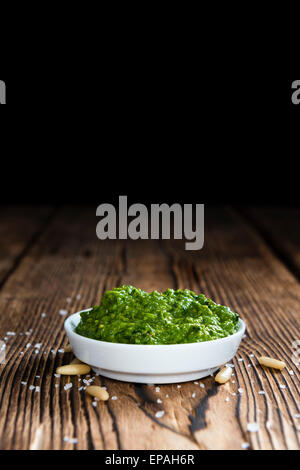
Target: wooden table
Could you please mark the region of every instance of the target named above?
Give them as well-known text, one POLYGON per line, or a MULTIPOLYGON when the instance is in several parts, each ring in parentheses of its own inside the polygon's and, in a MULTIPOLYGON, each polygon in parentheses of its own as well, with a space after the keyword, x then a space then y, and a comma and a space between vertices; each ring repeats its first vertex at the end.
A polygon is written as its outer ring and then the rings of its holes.
POLYGON ((293 341, 300 339, 299 323, 300 299, 300 210, 250 209, 242 211, 227 207, 207 208, 205 214, 205 248, 198 252, 186 252, 181 241, 99 241, 95 234, 96 223, 95 208, 81 207, 1 207, 0 215, 0 339, 6 338, 6 362, 0 366, 0 449, 241 449, 243 443, 248 443, 251 449, 299 449, 299 369, 293 361, 293 341), (78 377, 55 377, 55 368, 72 360, 72 353, 59 352, 67 343, 63 323, 66 317, 60 314, 61 309, 72 313, 98 303, 104 291, 115 286, 129 283, 144 289, 188 288, 208 295, 218 302, 231 306, 247 322, 247 334, 234 361, 234 378, 224 386, 217 385, 212 377, 189 383, 160 386, 159 391, 153 386, 124 383, 99 377, 94 382, 106 386, 110 395, 118 398, 93 407, 91 399, 79 387, 78 377), (282 373, 262 368, 256 361, 261 354, 285 360, 287 367, 282 373), (254 422, 259 423, 259 432, 248 432, 247 425, 254 422), (166 411, 162 418, 154 417, 158 410, 166 411), (71 380, 73 387, 66 391, 63 386, 71 380))

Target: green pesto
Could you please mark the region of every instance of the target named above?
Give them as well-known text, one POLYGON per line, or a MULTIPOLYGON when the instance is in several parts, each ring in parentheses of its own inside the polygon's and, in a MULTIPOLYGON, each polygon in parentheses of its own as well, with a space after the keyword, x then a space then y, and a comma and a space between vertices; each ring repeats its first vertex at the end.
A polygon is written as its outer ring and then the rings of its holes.
POLYGON ((176 290, 168 289, 162 293, 155 291, 148 293, 132 286, 122 286, 108 291, 104 294, 100 305, 94 307, 90 312, 81 312, 81 320, 75 330, 79 335, 102 341, 118 343, 159 345, 166 344, 175 344, 201 342, 222 338, 233 334, 239 330, 239 316, 228 307, 217 304, 202 294, 198 295, 188 290, 176 290))

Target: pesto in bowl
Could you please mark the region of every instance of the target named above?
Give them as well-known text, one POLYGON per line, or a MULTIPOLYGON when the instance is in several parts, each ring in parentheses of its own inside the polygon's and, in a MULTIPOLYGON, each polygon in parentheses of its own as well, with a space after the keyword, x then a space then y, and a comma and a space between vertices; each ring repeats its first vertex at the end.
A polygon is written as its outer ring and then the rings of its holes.
POLYGON ((131 344, 158 345, 193 343, 215 340, 232 335, 239 330, 239 316, 228 307, 217 304, 203 294, 198 295, 189 290, 178 290, 168 289, 162 293, 155 291, 148 293, 132 286, 122 286, 106 292, 103 296, 100 305, 93 307, 89 312, 80 312, 81 319, 74 331, 80 335, 93 339, 107 342, 131 344))

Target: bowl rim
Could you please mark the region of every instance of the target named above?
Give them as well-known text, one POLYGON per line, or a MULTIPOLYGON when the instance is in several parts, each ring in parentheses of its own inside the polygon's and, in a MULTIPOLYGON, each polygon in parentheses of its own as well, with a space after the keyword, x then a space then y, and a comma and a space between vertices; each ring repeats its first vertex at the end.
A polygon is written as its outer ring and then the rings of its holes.
POLYGON ((108 342, 94 339, 83 336, 75 332, 72 326, 71 321, 75 319, 74 317, 78 317, 82 312, 87 312, 93 309, 89 308, 77 312, 71 315, 65 320, 64 325, 67 335, 73 336, 75 338, 80 341, 100 346, 104 346, 114 348, 137 348, 141 349, 142 347, 150 350, 154 348, 157 350, 160 349, 167 349, 165 348, 175 349, 193 347, 205 347, 205 345, 212 344, 216 345, 224 343, 233 340, 233 339, 244 335, 246 329, 246 325, 244 321, 239 317, 239 328, 237 332, 232 335, 222 338, 207 341, 190 343, 168 344, 158 345, 136 344, 120 343, 108 342))

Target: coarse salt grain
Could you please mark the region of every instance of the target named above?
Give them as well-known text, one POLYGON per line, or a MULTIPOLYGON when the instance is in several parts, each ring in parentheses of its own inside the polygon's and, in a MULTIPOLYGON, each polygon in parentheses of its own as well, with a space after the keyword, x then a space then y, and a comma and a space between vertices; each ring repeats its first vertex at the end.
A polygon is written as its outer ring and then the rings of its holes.
POLYGON ((64 353, 64 349, 63 348, 59 348, 61 349, 58 349, 58 353, 64 353))
POLYGON ((200 383, 200 386, 201 388, 205 388, 205 385, 202 383, 200 383))
POLYGON ((254 354, 250 354, 249 358, 250 357, 252 358, 255 357, 254 354))
POLYGON ((68 436, 64 436, 63 441, 66 442, 69 440, 68 436))
POLYGON ((36 343, 34 347, 37 349, 40 349, 42 345, 42 343, 36 343))
POLYGON ((193 383, 197 385, 200 383, 196 381, 193 383))
POLYGON ((67 315, 68 311, 63 309, 62 308, 59 312, 60 315, 63 316, 67 315))
POLYGON ((65 390, 67 390, 71 388, 72 388, 73 383, 72 385, 72 383, 67 383, 64 387, 65 390))
POLYGON ((169 396, 170 395, 166 394, 166 398, 169 398, 169 396))
POLYGON ((292 377, 294 375, 294 371, 292 370, 290 370, 289 373, 292 377))
POLYGON ((162 402, 162 401, 159 397, 157 400, 157 403, 161 404, 162 402))
POLYGON ((226 397, 225 401, 228 402, 230 401, 230 398, 228 397, 226 397))
POLYGON ((246 442, 245 442, 241 444, 241 448, 244 449, 248 449, 250 446, 250 444, 246 442))
POLYGON ((25 386, 26 384, 27 386, 27 382, 23 381, 21 381, 21 384, 25 386))
POLYGON ((160 392, 160 387, 156 387, 155 390, 157 393, 160 392))
POLYGON ((34 390, 35 388, 35 386, 31 385, 29 386, 29 390, 34 390))
POLYGON ((254 422, 255 423, 248 423, 247 426, 247 430, 250 432, 257 432, 259 431, 259 427, 258 423, 254 422))
POLYGON ((54 376, 57 378, 61 376, 61 374, 54 373, 54 376))
POLYGON ((196 393, 194 393, 196 392, 192 393, 192 398, 195 398, 196 397, 196 393))
POLYGON ((79 294, 77 294, 76 297, 77 300, 80 300, 81 299, 81 295, 79 294))
POLYGON ((119 398, 117 396, 113 396, 112 395, 111 400, 116 400, 119 398))
POLYGON ((93 401, 92 404, 93 407, 96 407, 97 405, 97 401, 93 401))
POLYGON ((177 385, 177 388, 180 389, 181 387, 181 385, 177 385))
POLYGON ((243 393, 243 389, 241 388, 239 388, 238 391, 241 395, 243 393))
POLYGON ((27 348, 31 347, 31 343, 27 343, 26 345, 26 349, 27 348))
POLYGON ((17 334, 14 332, 9 331, 5 334, 8 336, 14 336, 17 334))
POLYGON ((265 395, 265 391, 259 391, 259 393, 258 391, 259 395, 265 395))
POLYGON ((280 389, 286 389, 286 386, 281 384, 280 385, 280 389))
POLYGON ((40 392, 40 387, 38 386, 37 385, 35 391, 38 392, 40 392))
POLYGON ((225 365, 227 366, 225 367, 229 367, 234 368, 235 367, 234 364, 230 363, 225 365))
POLYGON ((155 417, 158 418, 164 417, 163 416, 165 413, 165 411, 159 411, 155 413, 155 417))
POLYGON ((69 297, 67 297, 66 300, 67 303, 70 303, 71 302, 71 298, 69 297))
POLYGON ((41 317, 44 318, 46 317, 46 313, 41 313, 41 317))
POLYGON ((76 444, 78 441, 78 439, 76 438, 71 438, 70 440, 69 438, 69 443, 72 444, 76 444))

